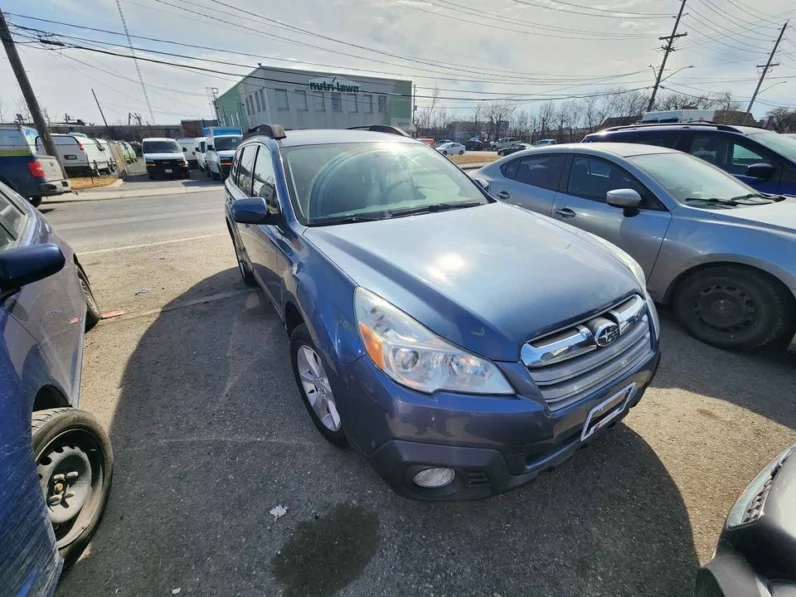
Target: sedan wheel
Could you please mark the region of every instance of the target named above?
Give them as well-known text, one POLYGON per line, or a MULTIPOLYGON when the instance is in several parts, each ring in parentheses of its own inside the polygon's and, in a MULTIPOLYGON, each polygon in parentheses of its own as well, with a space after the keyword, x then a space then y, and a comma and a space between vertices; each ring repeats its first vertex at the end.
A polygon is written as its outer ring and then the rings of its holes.
POLYGON ((315 347, 306 325, 302 324, 295 328, 291 334, 291 359, 297 384, 301 392, 304 404, 318 430, 331 442, 339 446, 345 446, 347 442, 344 434, 342 419, 338 409, 338 403, 331 386, 331 382, 318 352, 315 347))
POLYGON ((461 149, 458 153, 458 155, 463 155, 464 153, 463 149, 462 151, 461 149))

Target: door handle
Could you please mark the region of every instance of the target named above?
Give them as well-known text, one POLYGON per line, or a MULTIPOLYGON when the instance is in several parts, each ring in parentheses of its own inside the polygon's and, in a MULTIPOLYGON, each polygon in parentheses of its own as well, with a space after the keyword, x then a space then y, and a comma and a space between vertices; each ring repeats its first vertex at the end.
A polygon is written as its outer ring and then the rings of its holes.
POLYGON ((501 191, 497 193, 497 197, 501 199, 509 199, 511 194, 506 191, 501 191))
POLYGON ((570 219, 576 217, 576 212, 569 208, 558 208, 554 210, 556 214, 562 218, 566 219, 570 219))

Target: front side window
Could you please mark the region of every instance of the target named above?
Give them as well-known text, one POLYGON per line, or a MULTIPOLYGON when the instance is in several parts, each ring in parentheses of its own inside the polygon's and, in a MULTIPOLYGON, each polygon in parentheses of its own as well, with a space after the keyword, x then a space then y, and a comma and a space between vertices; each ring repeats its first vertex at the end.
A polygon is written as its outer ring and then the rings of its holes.
POLYGON ((272 157, 268 148, 264 146, 260 146, 254 167, 252 178, 252 196, 264 198, 269 209, 273 213, 279 212, 279 208, 276 187, 275 174, 273 166, 272 157))
POLYGON ((24 230, 27 219, 26 214, 5 195, 5 188, 0 194, 0 250, 13 247, 22 234, 24 230))
POLYGON ((387 101, 387 97, 385 96, 378 96, 378 112, 381 113, 386 113, 387 101))
POLYGON ((358 107, 357 96, 354 94, 348 94, 348 105, 350 113, 354 113, 358 112, 358 107))
POLYGON ((222 136, 214 138, 214 147, 215 151, 223 151, 232 150, 236 149, 242 140, 241 136, 222 136))
POLYGON ((289 110, 288 95, 286 89, 275 89, 275 92, 277 107, 278 110, 289 110))
POLYGON ((182 153, 182 150, 175 140, 155 140, 151 141, 143 141, 142 151, 144 154, 163 153, 182 153))
POLYGON ((252 182, 252 171, 257 149, 257 145, 249 145, 244 147, 239 151, 233 175, 237 187, 247 196, 251 194, 252 182))
POLYGON ((603 160, 590 157, 574 156, 570 173, 567 189, 568 194, 600 202, 605 202, 607 191, 622 189, 632 189, 638 192, 640 196, 645 197, 646 191, 643 186, 632 176, 617 166, 603 160))
POLYGON ((519 162, 514 179, 522 183, 550 190, 557 190, 565 159, 563 154, 553 155, 526 157, 514 161, 519 162))
POLYGON ((363 95, 363 109, 364 113, 373 113, 373 100, 372 95, 363 95))
POLYGON ((744 174, 748 166, 758 163, 765 163, 773 165, 771 161, 750 148, 741 140, 726 135, 710 134, 695 134, 692 141, 690 153, 699 158, 736 175, 744 174))
POLYGON ((759 143, 768 149, 786 158, 796 164, 796 137, 766 131, 748 135, 749 138, 759 143))
POLYGON ((342 108, 341 95, 339 92, 331 92, 332 112, 342 112, 342 108))
POLYGON ((296 109, 299 111, 307 111, 308 108, 307 103, 306 90, 295 90, 294 92, 296 100, 296 109))
POLYGON ((291 199, 301 220, 308 225, 322 225, 340 223, 348 219, 386 219, 412 213, 479 206, 490 202, 471 179, 443 156, 429 146, 404 143, 353 143, 337 145, 315 145, 282 149, 288 175, 291 199))

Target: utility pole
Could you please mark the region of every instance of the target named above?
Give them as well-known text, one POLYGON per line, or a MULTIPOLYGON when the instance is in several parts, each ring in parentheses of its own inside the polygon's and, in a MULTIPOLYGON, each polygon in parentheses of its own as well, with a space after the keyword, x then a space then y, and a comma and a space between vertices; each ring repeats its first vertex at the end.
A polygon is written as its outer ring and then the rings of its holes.
POLYGON ((93 88, 91 90, 98 108, 106 128, 106 133, 109 132, 109 127, 95 92, 93 88))
POLYGON ((770 55, 766 64, 764 65, 757 65, 758 68, 763 68, 759 81, 748 106, 743 121, 745 123, 751 112, 752 108, 763 82, 768 71, 775 66, 779 66, 779 63, 772 63, 772 61, 783 36, 784 32, 788 25, 788 21, 786 21, 781 30, 770 55))
POLYGON ((656 96, 667 61, 669 53, 673 51, 673 44, 676 39, 687 35, 687 33, 676 34, 681 19, 686 2, 686 0, 682 0, 680 8, 671 35, 667 36, 659 37, 659 40, 668 42, 663 48, 664 54, 661 65, 656 75, 656 79, 648 106, 646 111, 651 111, 653 107, 656 96))
POLYGON ((0 8, 0 37, 5 48, 8 58, 17 80, 19 86, 27 105, 33 121, 37 129, 45 151, 51 156, 55 157, 61 168, 63 177, 67 178, 49 131, 48 127, 19 56, 2 10, 0 8))

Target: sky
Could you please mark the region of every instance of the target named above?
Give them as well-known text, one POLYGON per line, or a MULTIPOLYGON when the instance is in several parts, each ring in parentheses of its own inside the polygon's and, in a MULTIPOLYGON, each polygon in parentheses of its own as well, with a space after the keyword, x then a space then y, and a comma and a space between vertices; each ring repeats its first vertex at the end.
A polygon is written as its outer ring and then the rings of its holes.
MULTIPOLYGON (((156 123, 177 123, 180 119, 213 117, 207 88, 216 88, 222 93, 259 63, 270 66, 411 79, 416 85, 417 106, 428 105, 437 88, 438 104, 465 118, 477 102, 508 98, 529 111, 546 99, 580 97, 620 86, 628 89, 651 88, 662 57, 660 36, 671 35, 680 0, 454 0, 271 0, 259 3, 242 0, 119 0, 133 43, 156 123)), ((110 124, 126 122, 130 111, 152 121, 133 60, 54 44, 76 45, 130 56, 116 0, 0 0, 8 22, 28 29, 12 28, 26 70, 41 104, 53 121, 63 121, 65 115, 96 123, 102 121, 92 93, 93 88, 110 124), (40 44, 41 35, 53 43, 40 44), (30 17, 80 26, 35 20, 30 17)), ((756 65, 765 63, 783 24, 789 17, 796 25, 796 7, 791 0, 688 0, 678 32, 688 34, 678 39, 664 71, 665 89, 694 94, 730 91, 745 105, 754 91, 760 70, 756 65)), ((789 25, 776 56, 779 65, 769 73, 753 112, 759 117, 775 106, 796 107, 796 29, 789 25)), ((0 62, 0 116, 9 121, 17 114, 21 95, 4 53, 0 62)))

